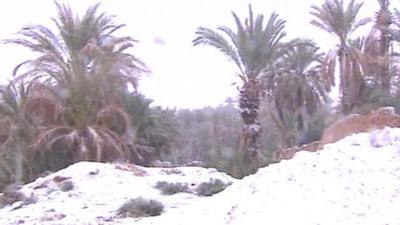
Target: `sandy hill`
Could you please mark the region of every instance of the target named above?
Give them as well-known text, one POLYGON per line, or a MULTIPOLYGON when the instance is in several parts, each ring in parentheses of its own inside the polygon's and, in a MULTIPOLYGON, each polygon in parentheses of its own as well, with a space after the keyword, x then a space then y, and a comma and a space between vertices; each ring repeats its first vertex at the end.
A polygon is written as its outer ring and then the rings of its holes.
POLYGON ((318 152, 298 152, 294 158, 261 169, 254 175, 237 180, 215 170, 196 167, 160 168, 146 168, 123 164, 109 164, 81 162, 24 186, 20 189, 10 193, 4 193, 3 199, 16 197, 17 201, 0 210, 0 224, 56 225, 135 224, 179 225, 230 224, 241 225, 245 224, 302 225, 349 225, 358 224, 367 225, 400 224, 400 128, 386 128, 376 131, 349 136, 335 143, 326 145, 318 152), (137 203, 138 199, 149 204, 147 208, 139 207, 129 213, 122 213, 126 202, 137 203))

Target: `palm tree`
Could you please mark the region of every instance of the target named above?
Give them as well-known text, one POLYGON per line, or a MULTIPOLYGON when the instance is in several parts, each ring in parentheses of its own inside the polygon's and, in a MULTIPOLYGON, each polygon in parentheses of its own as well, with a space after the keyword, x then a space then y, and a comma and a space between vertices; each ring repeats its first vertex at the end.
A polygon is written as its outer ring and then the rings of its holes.
POLYGON ((31 168, 25 166, 30 164, 29 158, 28 146, 37 133, 37 127, 33 118, 33 114, 28 105, 30 104, 26 86, 23 84, 19 84, 9 83, 8 85, 0 86, 0 116, 2 123, 2 129, 7 129, 2 131, 3 137, 0 143, 0 171, 3 175, 0 179, 1 183, 20 183, 31 176, 31 168))
POLYGON ((338 47, 330 50, 326 57, 322 72, 322 77, 328 89, 335 85, 335 74, 336 60, 340 61, 339 62, 340 86, 342 111, 347 112, 353 107, 360 95, 363 83, 360 52, 356 49, 349 45, 349 38, 352 33, 360 27, 368 23, 371 20, 368 18, 357 20, 357 16, 363 3, 355 3, 355 0, 351 0, 345 8, 343 0, 326 0, 322 6, 317 6, 313 5, 311 14, 315 17, 310 23, 322 29, 335 36, 339 39, 338 47))
MULTIPOLYGON (((59 18, 52 18, 58 30, 58 34, 43 25, 36 25, 24 27, 18 34, 17 38, 5 40, 4 43, 20 45, 37 53, 38 57, 24 62, 17 66, 14 71, 14 82, 23 81, 32 84, 41 84, 41 93, 45 92, 57 107, 57 123, 47 124, 32 145, 36 156, 42 159, 57 149, 67 156, 69 163, 79 160, 89 160, 104 161, 113 160, 119 157, 136 153, 130 138, 128 117, 122 108, 119 98, 120 91, 137 86, 139 75, 147 70, 143 62, 126 51, 131 49, 136 41, 130 37, 120 37, 114 36, 115 32, 125 26, 114 22, 114 17, 97 13, 99 4, 90 7, 82 17, 73 14, 71 8, 67 5, 56 3, 59 18)), ((32 89, 32 94, 37 93, 37 89, 32 89)))
MULTIPOLYGON (((276 86, 273 91, 274 103, 280 119, 283 123, 286 129, 293 130, 297 133, 306 132, 306 123, 305 118, 310 116, 317 111, 323 102, 326 101, 326 93, 319 76, 320 72, 320 67, 323 60, 323 54, 319 53, 319 49, 313 41, 306 39, 296 39, 286 44, 287 45, 279 64, 281 75, 277 77, 275 82, 276 86)), ((288 143, 289 147, 295 144, 293 137, 288 143)))
POLYGON ((375 86, 382 91, 386 92, 386 96, 390 96, 391 85, 390 62, 390 52, 393 35, 391 26, 394 21, 394 16, 389 8, 390 4, 390 0, 377 0, 379 4, 380 8, 375 15, 373 28, 367 37, 364 42, 364 51, 369 57, 369 64, 368 71, 370 76, 374 77, 376 85, 375 86))
POLYGON ((113 37, 114 32, 125 26, 114 23, 113 18, 104 14, 97 15, 98 4, 90 7, 82 18, 74 16, 69 6, 57 4, 59 20, 53 19, 59 31, 59 35, 54 34, 49 28, 41 25, 24 27, 19 33, 19 38, 3 41, 7 43, 16 44, 28 48, 40 55, 36 59, 26 61, 17 66, 14 72, 18 79, 40 80, 45 83, 62 90, 64 95, 72 96, 69 99, 71 105, 77 104, 83 108, 83 101, 97 112, 102 105, 115 102, 118 90, 126 88, 128 84, 136 88, 138 75, 146 69, 143 63, 133 55, 125 52, 131 48, 136 41, 129 37, 113 37), (23 67, 27 69, 19 74, 23 67))
POLYGON ((178 125, 175 116, 175 110, 163 109, 159 107, 151 107, 152 100, 148 99, 144 96, 138 93, 131 93, 123 92, 121 95, 121 101, 124 109, 127 113, 130 121, 133 137, 137 140, 136 145, 137 149, 145 156, 146 160, 153 160, 158 159, 170 153, 174 139, 176 138, 178 125))
MULTIPOLYGON (((244 125, 243 131, 244 135, 245 151, 245 162, 255 165, 258 159, 258 141, 261 131, 260 124, 258 118, 258 112, 261 100, 265 94, 265 90, 260 79, 266 68, 271 62, 281 40, 286 34, 283 32, 285 21, 279 19, 278 14, 274 13, 271 15, 266 25, 264 27, 264 16, 260 14, 254 17, 251 6, 249 4, 249 17, 242 23, 236 14, 232 12, 237 28, 236 32, 225 26, 220 26, 215 30, 203 27, 199 27, 196 32, 197 37, 194 39, 193 44, 198 45, 202 44, 212 46, 216 48, 226 55, 228 59, 233 61, 237 67, 238 71, 237 75, 241 78, 242 83, 239 89, 239 102, 240 112, 244 125)), ((256 166, 252 166, 254 170, 256 166)))
MULTIPOLYGON (((393 17, 391 11, 389 10, 390 2, 389 0, 377 0, 380 6, 380 10, 376 13, 374 29, 378 30, 380 35, 379 40, 379 57, 384 59, 389 57, 390 51, 391 42, 392 38, 390 32, 390 27, 392 23, 393 17)), ((381 88, 390 92, 391 88, 390 82, 391 80, 388 60, 382 60, 379 66, 379 83, 381 88)))

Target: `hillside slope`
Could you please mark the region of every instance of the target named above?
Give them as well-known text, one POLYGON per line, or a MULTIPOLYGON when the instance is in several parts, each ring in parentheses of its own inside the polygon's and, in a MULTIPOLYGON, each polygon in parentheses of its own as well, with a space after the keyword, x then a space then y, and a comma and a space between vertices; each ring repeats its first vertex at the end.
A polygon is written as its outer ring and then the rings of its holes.
POLYGON ((208 224, 229 224, 233 225, 250 224, 254 225, 263 224, 284 225, 288 224, 305 225, 320 225, 385 224, 400 225, 400 128, 386 128, 382 130, 349 136, 335 143, 327 145, 320 152, 298 152, 294 158, 261 169, 254 175, 237 180, 215 170, 195 167, 182 167, 173 169, 153 168, 145 168, 121 164, 108 164, 81 162, 25 186, 20 190, 26 198, 0 210, 0 224, 56 224, 60 225, 73 224, 155 224, 169 225, 208 224), (122 218, 116 215, 118 208, 129 199, 138 197, 157 200, 166 206, 160 216, 134 218, 122 218), (196 194, 200 183, 218 180, 231 185, 220 193, 207 197, 196 194), (158 181, 187 184, 187 193, 179 193, 172 195, 164 195, 154 187, 158 181), (70 180, 71 187, 59 185, 70 180))

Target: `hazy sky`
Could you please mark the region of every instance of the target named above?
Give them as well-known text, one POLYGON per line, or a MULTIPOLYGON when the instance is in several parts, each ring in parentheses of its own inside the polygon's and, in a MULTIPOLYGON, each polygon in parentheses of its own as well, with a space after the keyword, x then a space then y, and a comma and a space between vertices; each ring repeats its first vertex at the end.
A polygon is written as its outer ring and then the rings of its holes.
MULTIPOLYGON (((145 61, 152 72, 149 76, 143 77, 140 83, 140 90, 147 96, 155 100, 154 104, 171 107, 194 108, 210 105, 214 106, 224 102, 227 97, 236 97, 236 87, 231 85, 236 81, 234 65, 226 60, 225 56, 213 48, 206 46, 193 47, 191 42, 195 37, 194 33, 197 27, 202 26, 214 28, 220 25, 234 26, 231 11, 235 11, 242 18, 247 17, 248 3, 252 3, 254 13, 263 13, 267 19, 273 11, 279 13, 282 19, 287 20, 286 29, 288 35, 287 39, 298 37, 305 37, 314 39, 325 51, 335 43, 333 38, 309 24, 311 17, 309 13, 311 4, 321 5, 324 0, 167 0, 67 0, 59 2, 66 2, 70 4, 75 12, 82 14, 87 7, 98 2, 102 2, 100 10, 112 15, 116 15, 116 22, 128 24, 121 33, 131 36, 140 41, 134 49, 134 54, 145 61)), ((55 6, 52 0, 0 0, 0 39, 9 38, 23 26, 31 24, 51 24, 50 18, 56 16, 55 6)), ((3 84, 9 78, 13 68, 20 62, 29 58, 28 52, 20 47, 2 45, 0 49, 0 80, 3 84)), ((360 17, 370 16, 378 9, 377 0, 366 0, 360 17)), ((400 2, 392 0, 392 4, 396 5, 400 2)))

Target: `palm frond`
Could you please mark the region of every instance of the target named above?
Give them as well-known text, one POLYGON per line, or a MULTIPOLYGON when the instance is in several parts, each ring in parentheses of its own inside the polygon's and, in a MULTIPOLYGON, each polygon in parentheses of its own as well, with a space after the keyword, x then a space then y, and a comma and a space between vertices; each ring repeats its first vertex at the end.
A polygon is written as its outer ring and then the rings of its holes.
POLYGON ((314 18, 311 20, 311 24, 332 34, 340 38, 341 43, 342 42, 347 40, 350 34, 351 34, 360 27, 368 23, 371 20, 368 18, 357 20, 357 16, 360 10, 364 3, 356 3, 355 0, 351 0, 349 4, 345 8, 343 1, 335 0, 327 0, 320 6, 313 5, 312 8, 311 14, 314 18))
POLYGON ((222 52, 231 60, 235 62, 235 63, 241 71, 243 70, 241 62, 238 53, 234 48, 224 37, 213 30, 208 28, 200 27, 199 27, 196 32, 197 38, 193 39, 193 43, 195 46, 200 44, 213 46, 222 52))
POLYGON ((327 90, 330 91, 331 89, 335 84, 335 76, 336 62, 338 54, 338 50, 337 49, 333 49, 328 52, 322 65, 321 76, 321 78, 327 90))

